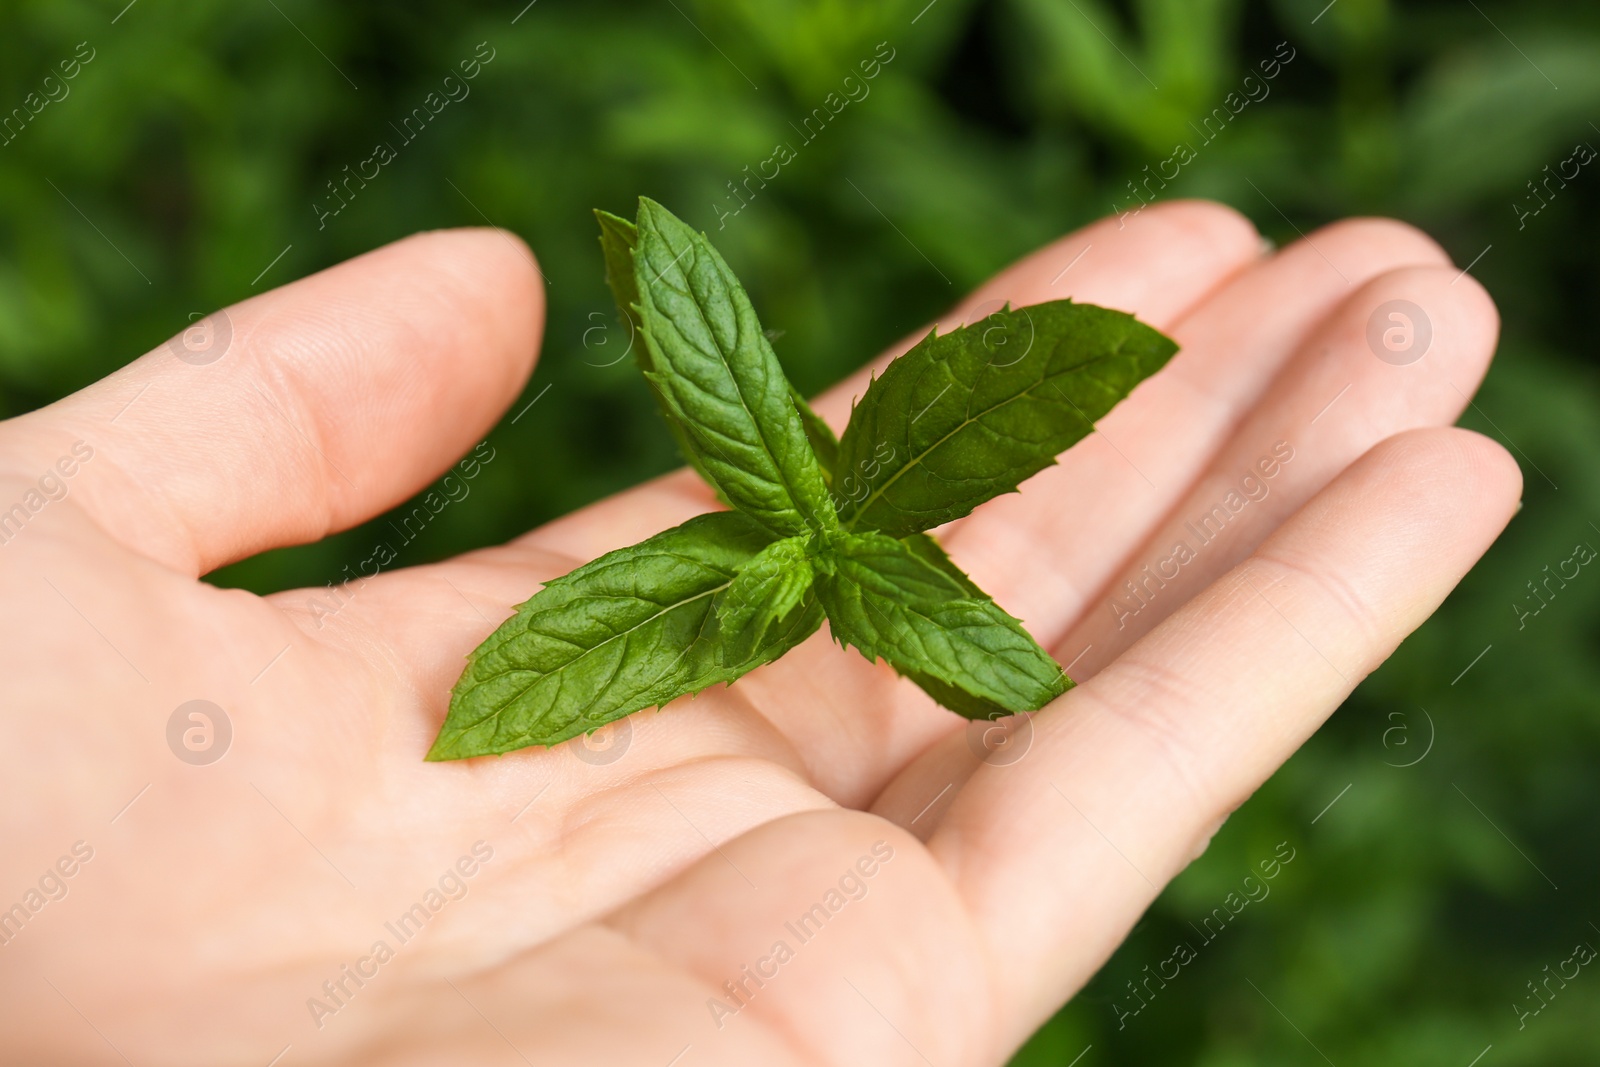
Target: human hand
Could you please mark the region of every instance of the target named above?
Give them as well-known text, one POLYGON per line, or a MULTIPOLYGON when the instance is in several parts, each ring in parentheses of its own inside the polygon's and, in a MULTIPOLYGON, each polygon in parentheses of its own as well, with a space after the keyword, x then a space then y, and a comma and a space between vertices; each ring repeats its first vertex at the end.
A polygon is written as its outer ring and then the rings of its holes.
MULTIPOLYGON (((1428 238, 1390 221, 1342 222, 1272 255, 1243 218, 1211 203, 1172 202, 1087 227, 1006 270, 942 321, 1066 296, 1133 312, 1181 342, 1181 352, 1054 467, 940 534, 954 559, 1065 663, 1080 685, 1015 728, 992 754, 994 724, 966 724, 879 665, 830 647, 825 633, 734 685, 624 719, 604 755, 583 742, 458 763, 423 763, 465 655, 544 580, 715 506, 700 480, 680 471, 559 520, 508 545, 327 590, 258 597, 195 580, 223 563, 351 526, 408 498, 482 438, 528 377, 543 321, 538 272, 523 248, 497 232, 441 232, 409 239, 229 309, 233 340, 216 361, 189 366, 164 346, 75 396, 0 426, 0 506, 23 503, 0 549, 4 834, 0 929, 0 989, 11 1021, 0 1040, 9 1062, 181 1064, 998 1064, 1103 963, 1166 882, 1195 857, 1218 826, 1439 603, 1514 514, 1521 478, 1508 454, 1480 436, 1449 428, 1486 370, 1498 327, 1492 303, 1428 238), (196 698, 223 708, 233 734, 224 759, 195 765, 169 751, 168 720, 196 698), (1410 300, 1431 320, 1431 346, 1414 362, 1376 357, 1368 321, 1388 300, 1410 300)), ((838 426, 866 382, 864 370, 817 405, 838 426)))

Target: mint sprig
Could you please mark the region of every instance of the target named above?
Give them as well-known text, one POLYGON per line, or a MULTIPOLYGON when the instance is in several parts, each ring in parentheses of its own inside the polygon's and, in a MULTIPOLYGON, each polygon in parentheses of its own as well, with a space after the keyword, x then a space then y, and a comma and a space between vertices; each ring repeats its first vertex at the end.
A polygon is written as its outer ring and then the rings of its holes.
POLYGON ((448 714, 427 759, 448 760, 553 745, 640 710, 738 678, 809 638, 826 616, 835 639, 891 666, 949 709, 973 719, 1036 710, 1073 684, 1026 630, 961 572, 925 530, 964 515, 1049 465, 1176 351, 1175 343, 1127 314, 1064 300, 994 313, 981 323, 926 337, 871 382, 839 439, 787 381, 745 291, 708 240, 652 200, 641 199, 636 223, 598 211, 608 284, 640 340, 634 346, 644 375, 685 457, 732 510, 700 516, 630 547, 611 552, 543 586, 473 652, 453 692, 448 714))

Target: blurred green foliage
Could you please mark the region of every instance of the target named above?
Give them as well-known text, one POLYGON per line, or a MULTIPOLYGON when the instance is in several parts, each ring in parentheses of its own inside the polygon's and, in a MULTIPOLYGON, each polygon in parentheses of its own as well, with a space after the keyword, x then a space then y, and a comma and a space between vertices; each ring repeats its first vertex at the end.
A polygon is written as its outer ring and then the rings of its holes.
MULTIPOLYGON (((1500 359, 1465 422, 1511 444, 1527 475, 1526 509, 1452 599, 1220 833, 1207 854, 1172 885, 1101 974, 1022 1051, 1017 1063, 1370 1064, 1464 1067, 1492 1043, 1483 1067, 1590 1065, 1600 1058, 1600 977, 1587 970, 1519 1028, 1516 1004, 1583 939, 1600 947, 1598 808, 1600 577, 1587 569, 1521 629, 1513 606, 1581 541, 1600 548, 1600 391, 1592 357, 1600 176, 1586 171, 1536 216, 1518 221, 1529 183, 1600 131, 1600 8, 1557 0, 1389 3, 1384 0, 707 0, 314 5, 305 1, 22 0, 0 9, 0 109, 18 106, 85 41, 94 54, 60 97, 7 135, 0 161, 0 415, 22 413, 98 378, 211 310, 422 228, 493 223, 521 233, 540 254, 551 303, 542 364, 520 407, 548 384, 552 399, 491 438, 507 459, 485 468, 468 505, 449 509, 403 552, 402 566, 499 540, 676 464, 608 303, 589 208, 624 210, 645 191, 710 231, 747 282, 797 384, 820 390, 1016 256, 1103 213, 1283 40, 1298 58, 1166 191, 1228 201, 1280 242, 1346 213, 1391 213, 1427 228, 1494 292, 1505 317, 1500 359), (482 41, 495 52, 464 100, 451 106, 322 229, 312 204, 482 41), (719 233, 730 188, 884 40, 894 52, 863 100, 852 103, 719 233), (1296 859, 1209 944, 1195 929, 1282 840, 1296 859), (1136 1018, 1128 988, 1186 940, 1199 952, 1136 1018)), ((214 577, 267 590, 332 581, 380 536, 372 523, 317 545, 275 552, 214 577)))

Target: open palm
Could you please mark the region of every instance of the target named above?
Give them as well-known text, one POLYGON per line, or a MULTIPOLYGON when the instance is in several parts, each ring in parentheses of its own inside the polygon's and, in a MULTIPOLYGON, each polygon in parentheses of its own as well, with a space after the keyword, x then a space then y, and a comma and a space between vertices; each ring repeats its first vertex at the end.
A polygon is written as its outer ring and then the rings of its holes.
MULTIPOLYGON (((1054 467, 939 533, 954 559, 1065 664, 1080 686, 1029 718, 971 725, 822 634, 734 685, 633 716, 589 741, 445 765, 423 763, 464 656, 543 581, 716 506, 692 473, 670 475, 555 522, 511 544, 330 589, 257 597, 196 581, 221 564, 354 525, 409 497, 481 440, 529 375, 544 316, 538 272, 521 244, 488 230, 420 235, 229 309, 221 356, 194 358, 166 345, 81 393, 0 426, 0 509, 0 618, 0 778, 5 784, 0 974, 6 1062, 286 1064, 998 1064, 1101 965, 1167 881, 1201 850, 1214 830, 1441 601, 1514 513, 1521 479, 1502 448, 1450 425, 1476 387, 1494 350, 1497 317, 1486 294, 1423 235, 1390 221, 1349 220, 1272 254, 1242 217, 1211 203, 1168 203, 1064 237, 983 286, 943 323, 1064 296, 1129 311, 1179 340, 1183 350, 1054 467)), ((817 404, 839 426, 865 371, 817 404)))

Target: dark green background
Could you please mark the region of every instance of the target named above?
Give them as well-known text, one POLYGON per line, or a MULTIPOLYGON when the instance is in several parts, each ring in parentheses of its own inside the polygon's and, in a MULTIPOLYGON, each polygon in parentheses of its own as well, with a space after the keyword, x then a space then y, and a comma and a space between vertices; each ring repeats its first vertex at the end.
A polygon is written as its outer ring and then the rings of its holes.
MULTIPOLYGON (((643 191, 711 230, 728 181, 759 160, 881 40, 897 50, 865 101, 853 104, 716 240, 749 285, 792 376, 808 392, 832 382, 1014 257, 1105 212, 1128 178, 1159 159, 1284 39, 1299 56, 1168 190, 1232 203, 1278 241, 1347 213, 1390 213, 1428 228, 1463 265, 1492 245, 1476 267, 1506 320, 1500 358, 1466 422, 1512 445, 1527 475, 1526 509, 1452 599, 1224 829, 1206 855, 1171 886, 1110 965, 1019 1057, 1034 1064, 1132 1064, 1314 1064, 1464 1067, 1492 1043, 1480 1066, 1594 1064, 1600 1056, 1600 973, 1589 967, 1519 1032, 1513 1002, 1583 939, 1600 948, 1595 769, 1600 766, 1595 647, 1600 575, 1587 568, 1521 631, 1512 604, 1581 541, 1600 547, 1600 406, 1592 354, 1599 174, 1590 166, 1521 230, 1513 204, 1580 142, 1600 139, 1600 8, 1567 0, 1336 0, 1225 0, 936 0, 663 0, 632 4, 541 0, 512 24, 523 2, 316 5, 302 0, 140 0, 112 23, 125 1, 33 0, 0 12, 0 108, 16 107, 84 39, 97 57, 0 155, 0 415, 23 412, 88 383, 182 329, 189 314, 240 300, 275 254, 293 246, 260 283, 276 285, 419 229, 493 222, 522 234, 539 253, 551 285, 544 359, 526 398, 549 385, 549 399, 491 438, 502 457, 396 561, 403 566, 496 541, 676 464, 631 360, 609 365, 624 343, 603 285, 590 207, 624 210, 643 191), (496 51, 464 102, 451 105, 320 232, 311 203, 484 40, 496 51), (1111 1004, 1146 964, 1153 966, 1285 839, 1296 860, 1124 1030, 1111 1004)), ((330 581, 384 535, 372 527, 233 567, 218 580, 263 589, 330 581)))

